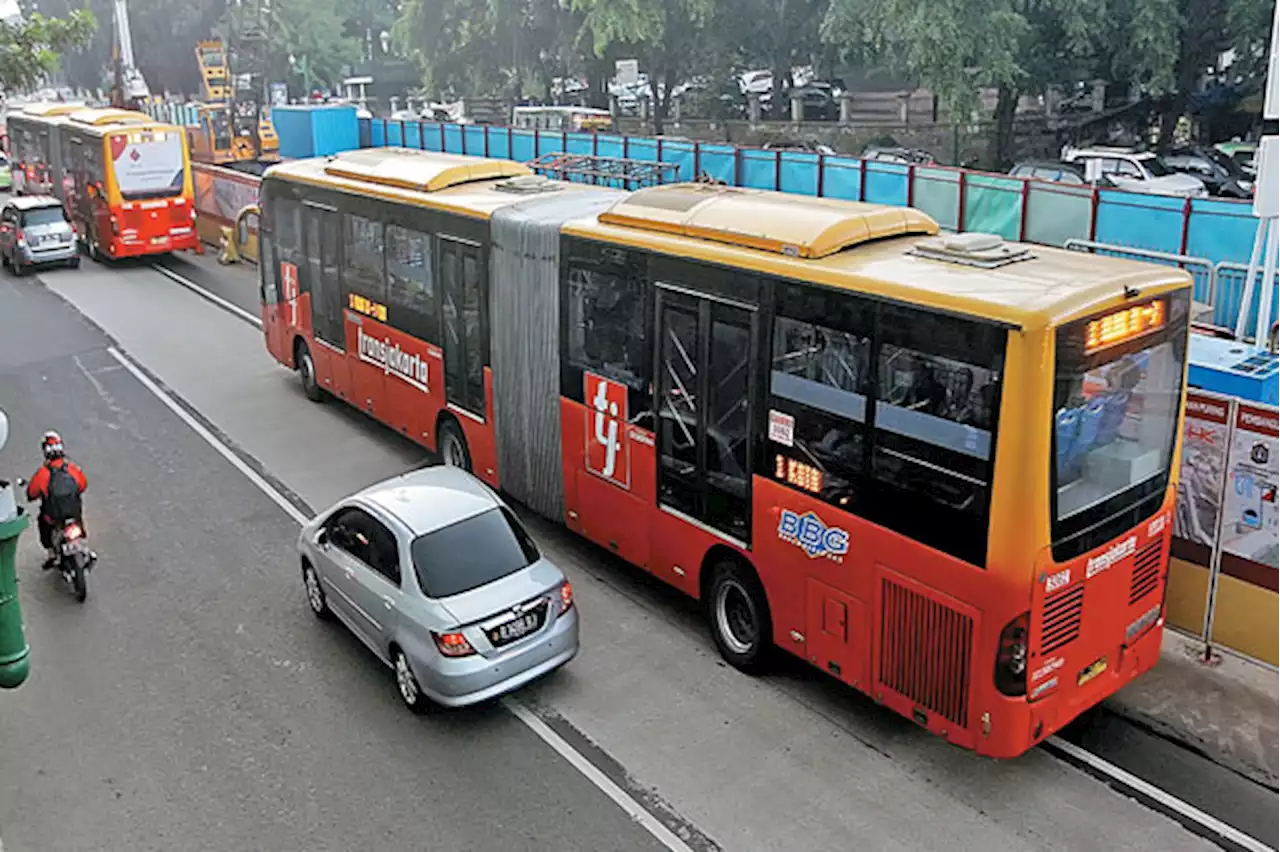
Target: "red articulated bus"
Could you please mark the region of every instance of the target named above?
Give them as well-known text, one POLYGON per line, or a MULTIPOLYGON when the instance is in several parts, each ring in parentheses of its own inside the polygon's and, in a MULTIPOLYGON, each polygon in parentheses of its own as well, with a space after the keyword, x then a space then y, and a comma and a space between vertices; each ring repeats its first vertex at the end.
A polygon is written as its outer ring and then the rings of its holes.
POLYGON ((758 670, 772 646, 792 653, 959 746, 997 757, 1018 756, 1153 666, 1160 652, 1188 335, 1191 279, 1176 269, 1005 242, 989 234, 938 235, 938 225, 916 210, 696 184, 651 187, 630 193, 539 178, 515 162, 379 148, 283 164, 267 171, 261 193, 261 294, 267 348, 298 373, 308 397, 343 399, 552 519, 702 601, 719 652, 742 671, 758 670))

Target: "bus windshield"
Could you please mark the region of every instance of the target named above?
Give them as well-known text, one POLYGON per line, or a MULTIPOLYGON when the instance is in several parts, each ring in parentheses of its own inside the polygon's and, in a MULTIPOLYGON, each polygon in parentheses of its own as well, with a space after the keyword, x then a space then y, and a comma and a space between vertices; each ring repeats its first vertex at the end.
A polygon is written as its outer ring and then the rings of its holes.
POLYGON ((1178 418, 1186 349, 1186 294, 1174 294, 1147 304, 1058 330, 1054 414, 1054 540, 1102 522, 1161 489, 1169 471, 1178 418))
POLYGON ((125 201, 175 196, 183 191, 184 165, 182 139, 178 133, 157 131, 114 135, 110 137, 112 165, 121 196, 125 201))

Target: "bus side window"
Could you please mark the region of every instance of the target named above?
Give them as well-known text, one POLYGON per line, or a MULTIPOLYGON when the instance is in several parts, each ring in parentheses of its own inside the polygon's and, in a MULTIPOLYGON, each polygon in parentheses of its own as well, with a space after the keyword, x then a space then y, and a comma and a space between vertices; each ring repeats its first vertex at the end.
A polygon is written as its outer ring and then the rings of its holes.
POLYGON ((648 333, 650 322, 645 286, 638 281, 627 281, 626 271, 572 260, 568 272, 567 305, 567 358, 571 365, 622 384, 643 396, 643 403, 635 399, 629 407, 633 418, 651 409, 652 351, 648 333))
POLYGON ((918 540, 977 565, 984 565, 1005 332, 992 326, 910 309, 885 306, 881 307, 872 473, 885 499, 876 501, 884 514, 878 521, 918 540))
POLYGON ((394 322, 397 327, 429 342, 438 342, 439 332, 436 317, 434 283, 432 275, 431 237, 425 233, 389 223, 386 227, 386 255, 388 300, 392 310, 398 313, 402 310, 408 313, 394 322))
POLYGON ((386 296, 383 263, 383 227, 381 222, 353 214, 343 214, 343 239, 344 243, 343 264, 343 278, 347 289, 353 289, 379 303, 385 304, 386 296))
POLYGON ((859 511, 859 498, 865 495, 867 407, 872 375, 871 350, 871 320, 875 306, 841 294, 831 294, 798 285, 784 285, 774 323, 770 381, 770 409, 794 420, 789 443, 772 440, 762 473, 784 483, 820 496, 823 500, 852 511, 859 511))

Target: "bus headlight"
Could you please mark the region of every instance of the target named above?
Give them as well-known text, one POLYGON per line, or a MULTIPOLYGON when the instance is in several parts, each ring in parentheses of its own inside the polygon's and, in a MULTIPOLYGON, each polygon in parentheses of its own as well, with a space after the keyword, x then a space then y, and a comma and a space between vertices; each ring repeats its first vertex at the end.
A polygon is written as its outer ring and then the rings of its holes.
POLYGON ((1023 613, 1011 620, 1000 633, 994 675, 994 681, 997 688, 1002 694, 1013 697, 1025 695, 1027 690, 1027 664, 1029 625, 1029 613, 1023 613))

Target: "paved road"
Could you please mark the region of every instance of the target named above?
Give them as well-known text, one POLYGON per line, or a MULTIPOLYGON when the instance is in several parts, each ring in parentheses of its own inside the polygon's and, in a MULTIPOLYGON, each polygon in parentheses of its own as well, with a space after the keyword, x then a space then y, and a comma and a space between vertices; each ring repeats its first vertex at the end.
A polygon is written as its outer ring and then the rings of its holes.
POLYGON ((29 683, 0 697, 0 827, 9 852, 72 852, 76 850, 394 850, 659 849, 657 842, 500 705, 418 719, 402 710, 389 674, 348 634, 309 615, 296 580, 296 523, 155 398, 105 350, 109 341, 42 285, 0 277, 0 397, 15 431, 0 458, 0 471, 35 468, 41 430, 56 426, 90 476, 87 525, 101 558, 86 605, 76 605, 53 574, 38 571, 41 556, 34 531, 23 536, 19 557, 21 593, 33 655, 29 683))
MULTIPOLYGON (((536 537, 571 576, 584 614, 584 652, 567 670, 521 695, 607 774, 654 794, 681 818, 728 850, 931 849, 941 850, 1106 849, 1190 850, 1214 848, 1172 821, 1042 752, 998 764, 952 748, 836 684, 796 666, 753 680, 726 668, 716 655, 691 605, 669 590, 550 524, 533 522, 536 537)), ((87 266, 78 273, 51 273, 46 280, 249 457, 310 505, 321 506, 356 487, 423 462, 423 453, 342 406, 308 404, 289 375, 266 357, 258 331, 147 269, 87 266)), ((371 701, 399 713, 385 677, 353 643, 306 627, 303 643, 278 658, 296 660, 309 648, 314 666, 296 684, 281 675, 281 693, 327 683, 331 700, 371 701), (333 654, 330 643, 347 650, 347 656, 333 654)), ((290 561, 264 562, 270 547, 251 543, 259 569, 220 587, 226 600, 239 602, 234 624, 255 633, 267 618, 304 620, 290 561)), ((230 542, 273 506, 234 497, 202 537, 230 542)), ((470 776, 507 771, 507 748, 486 730, 473 737, 470 776)), ((224 617, 192 625, 206 654, 219 660, 242 641, 224 617)), ((511 821, 563 807, 534 785, 506 798, 511 821)), ((252 283, 244 273, 201 266, 226 296, 252 309, 252 283)), ((275 749, 253 729, 242 739, 245 759, 275 749)), ((499 730, 512 720, 498 707, 478 711, 477 718, 499 730)), ((594 808, 562 813, 563 823, 590 828, 594 808)), ((396 825, 393 814, 379 809, 367 820, 375 829, 396 825)), ((381 728, 351 719, 352 736, 374 737, 381 728)), ((277 803, 276 791, 260 791, 264 809, 277 803)), ((610 848, 591 838, 567 847, 610 848)), ((265 682, 253 694, 263 701, 272 688, 265 682)), ((615 841, 636 849, 627 834, 615 841)), ((231 726, 239 710, 225 713, 231 726)))

